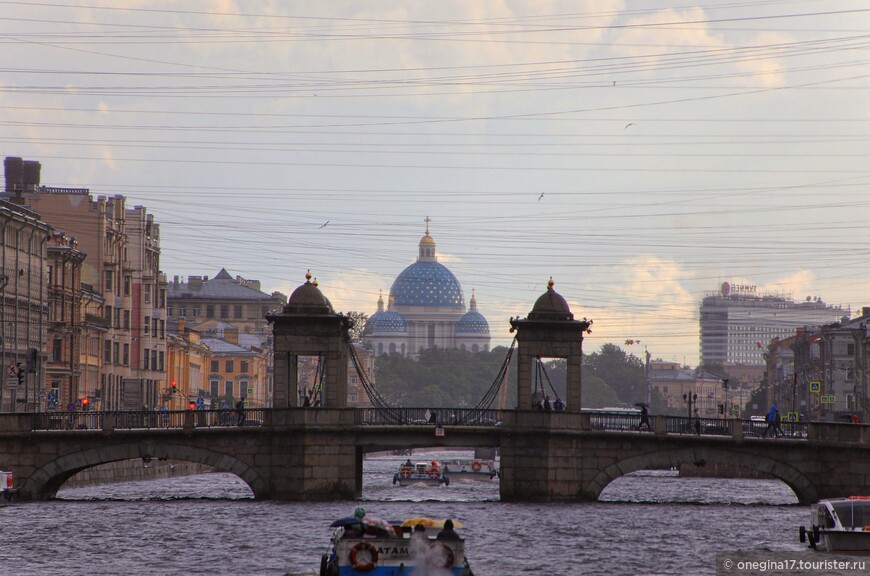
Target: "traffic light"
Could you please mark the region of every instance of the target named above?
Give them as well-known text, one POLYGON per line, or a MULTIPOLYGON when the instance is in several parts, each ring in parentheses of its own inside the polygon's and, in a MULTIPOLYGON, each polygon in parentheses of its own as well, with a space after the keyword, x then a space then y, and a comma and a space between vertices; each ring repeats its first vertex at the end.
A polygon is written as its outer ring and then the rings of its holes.
POLYGON ((724 404, 720 404, 722 403, 718 404, 718 410, 719 414, 724 414, 724 404))
POLYGON ((89 399, 87 396, 82 399, 82 407, 83 411, 88 411, 89 403, 89 399))
POLYGON ((24 385, 24 378, 25 372, 20 363, 17 363, 17 370, 16 374, 19 387, 24 385))
POLYGON ((178 392, 177 385, 176 381, 174 379, 171 383, 171 394, 174 395, 178 392))
POLYGON ((190 403, 189 401, 189 408, 190 410, 194 410, 196 409, 196 405, 195 402, 191 401, 190 403))

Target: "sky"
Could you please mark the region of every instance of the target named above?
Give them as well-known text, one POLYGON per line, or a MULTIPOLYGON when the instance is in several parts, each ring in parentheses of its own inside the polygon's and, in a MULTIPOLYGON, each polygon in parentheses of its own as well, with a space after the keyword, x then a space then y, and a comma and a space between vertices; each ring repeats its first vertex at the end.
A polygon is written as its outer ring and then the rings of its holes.
POLYGON ((260 1, 219 0, 0 2, 0 153, 41 162, 43 185, 89 188, 94 196, 120 194, 154 214, 161 232, 161 267, 168 277, 213 276, 221 269, 262 283, 263 291, 293 293, 309 269, 337 311, 375 312, 378 297, 415 258, 427 216, 440 257, 489 321, 494 345, 510 345, 509 318, 526 316, 551 276, 576 317, 594 321, 584 351, 612 342, 630 353, 695 365, 699 362, 699 301, 726 281, 801 300, 810 297, 857 311, 870 303, 870 97, 870 6, 859 0, 643 1, 616 0, 260 1))

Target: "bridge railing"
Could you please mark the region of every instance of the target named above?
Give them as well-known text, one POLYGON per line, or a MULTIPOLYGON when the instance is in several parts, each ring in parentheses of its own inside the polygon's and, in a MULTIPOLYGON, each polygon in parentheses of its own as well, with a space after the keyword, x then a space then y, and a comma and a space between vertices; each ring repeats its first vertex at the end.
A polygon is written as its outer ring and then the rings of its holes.
POLYGON ((355 423, 366 425, 410 425, 414 426, 433 425, 460 425, 483 426, 497 426, 502 424, 502 414, 500 410, 491 409, 457 408, 416 408, 390 407, 388 408, 369 408, 357 409, 355 416, 355 423))
MULTIPOLYGON (((180 428, 201 428, 238 426, 238 414, 233 410, 181 410, 177 411, 157 410, 142 410, 136 411, 102 412, 76 412, 66 413, 54 412, 34 413, 26 415, 32 420, 31 429, 40 431, 49 430, 106 430, 180 428)), ((245 410, 244 426, 263 426, 266 409, 254 408, 245 410)))

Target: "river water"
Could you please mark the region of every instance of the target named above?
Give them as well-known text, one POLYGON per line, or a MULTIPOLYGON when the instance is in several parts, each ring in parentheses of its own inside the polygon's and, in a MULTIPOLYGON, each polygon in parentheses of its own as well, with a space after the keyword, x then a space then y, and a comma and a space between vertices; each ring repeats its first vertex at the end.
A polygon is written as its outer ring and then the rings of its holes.
MULTIPOLYGON (((392 520, 421 515, 460 519, 468 556, 476 576, 522 575, 715 574, 715 553, 739 550, 804 551, 797 538, 798 526, 807 523, 809 514, 786 485, 776 480, 680 478, 668 471, 639 472, 619 479, 606 488, 598 502, 571 504, 519 504, 498 502, 498 482, 453 483, 435 488, 393 486, 392 479, 404 456, 378 456, 365 459, 363 502, 297 503, 254 501, 249 488, 232 474, 211 474, 61 490, 56 501, 14 504, 0 508, 0 575, 168 575, 183 574, 280 576, 288 572, 317 572, 321 555, 329 547, 330 521, 351 514, 356 505, 364 506, 369 514, 392 520)), ((469 457, 466 452, 434 452, 412 456, 417 459, 469 457)))

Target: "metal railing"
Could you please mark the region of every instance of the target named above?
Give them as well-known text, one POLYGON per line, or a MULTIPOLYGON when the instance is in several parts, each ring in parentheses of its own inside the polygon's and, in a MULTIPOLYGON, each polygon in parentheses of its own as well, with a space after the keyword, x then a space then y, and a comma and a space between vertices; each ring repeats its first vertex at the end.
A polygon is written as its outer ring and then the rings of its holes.
MULTIPOLYGON (((32 430, 99 430, 166 429, 190 427, 199 428, 224 427, 237 427, 239 423, 238 415, 235 410, 180 410, 176 411, 162 410, 140 410, 136 411, 102 412, 71 412, 67 413, 55 412, 34 413, 27 415, 32 418, 32 430)), ((265 409, 258 408, 246 409, 243 426, 263 426, 265 409)))
POLYGON ((368 408, 356 409, 355 424, 372 425, 415 425, 419 426, 446 425, 492 426, 502 425, 502 414, 500 410, 490 409, 462 408, 414 408, 391 407, 387 408, 368 408))

